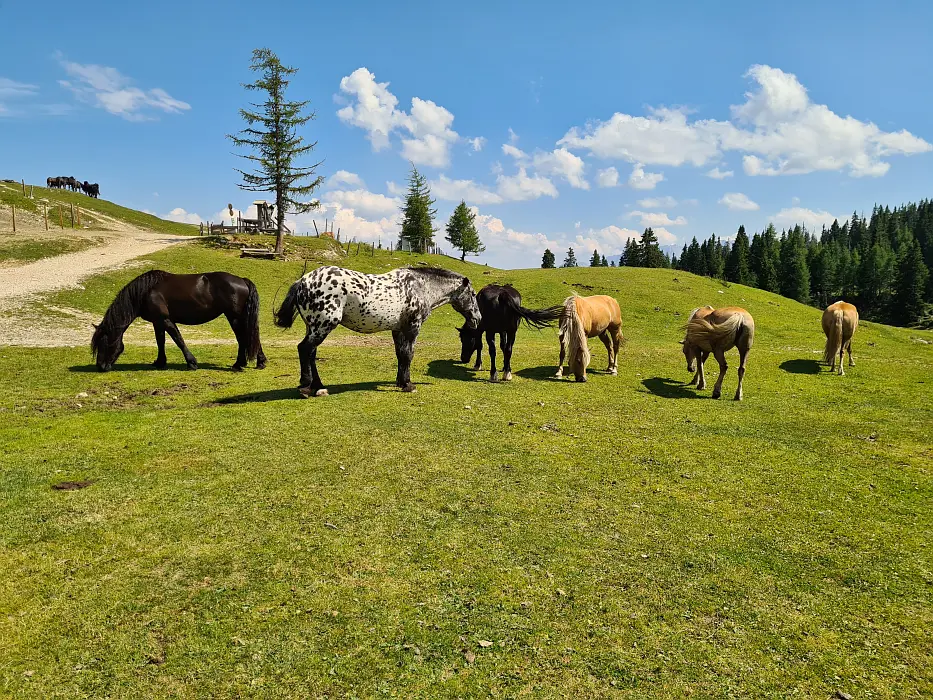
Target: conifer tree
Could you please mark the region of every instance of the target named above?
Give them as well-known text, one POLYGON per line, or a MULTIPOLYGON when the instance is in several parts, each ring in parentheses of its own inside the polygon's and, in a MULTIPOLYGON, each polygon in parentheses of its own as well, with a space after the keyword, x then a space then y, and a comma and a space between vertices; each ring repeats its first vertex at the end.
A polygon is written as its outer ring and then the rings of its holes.
POLYGON ((645 229, 638 245, 640 256, 640 266, 648 268, 661 268, 666 267, 666 262, 659 246, 658 240, 651 227, 645 229))
POLYGON ((475 226, 475 214, 466 205, 463 199, 451 215, 446 228, 446 239, 453 248, 461 251, 461 261, 464 261, 467 254, 479 254, 485 251, 485 247, 481 241, 475 226))
POLYGON ((409 242, 412 251, 421 252, 427 252, 428 248, 434 244, 434 234, 436 230, 433 224, 437 211, 432 208, 434 201, 431 197, 430 190, 426 179, 412 163, 409 181, 409 187, 402 213, 403 217, 400 233, 400 241, 404 240, 409 242))
POLYGON ((543 254, 541 268, 546 269, 551 269, 555 268, 555 264, 556 260, 554 253, 548 249, 546 249, 543 254))
POLYGON ((610 265, 609 264, 605 256, 603 255, 601 259, 601 266, 603 267, 607 267, 610 265))
POLYGON ((597 267, 601 266, 601 259, 598 251, 594 249, 594 250, 589 263, 590 267, 597 267))
POLYGON ((916 240, 911 239, 903 248, 898 257, 896 279, 895 278, 892 312, 891 316, 896 321, 905 325, 915 323, 922 317, 925 305, 924 300, 926 288, 929 276, 929 272, 924 262, 920 247, 916 240))
POLYGON ((801 227, 797 226, 788 233, 781 245, 780 258, 780 290, 782 295, 807 304, 810 300, 810 275, 807 263, 807 252, 801 227))
POLYGON ((749 264, 749 242, 744 226, 740 226, 734 243, 731 247, 725 269, 725 276, 728 281, 749 286, 755 285, 749 264))
POLYGON ((563 268, 567 268, 578 267, 578 265, 573 248, 570 247, 564 261, 562 265, 563 268))
POLYGON ((321 163, 300 167, 295 161, 311 152, 317 144, 304 142, 297 130, 315 117, 314 112, 305 112, 308 101, 288 101, 286 95, 290 76, 297 73, 297 69, 283 65, 272 50, 264 48, 253 50, 250 69, 260 76, 252 83, 242 84, 245 89, 265 94, 263 103, 251 103, 250 109, 242 109, 238 112, 248 126, 235 135, 226 135, 236 147, 244 147, 255 152, 237 155, 253 163, 253 172, 236 169, 243 179, 238 188, 248 191, 274 193, 276 224, 276 252, 282 253, 284 247, 285 219, 288 212, 303 213, 319 207, 319 201, 308 199, 324 180, 316 174, 316 169, 321 163))

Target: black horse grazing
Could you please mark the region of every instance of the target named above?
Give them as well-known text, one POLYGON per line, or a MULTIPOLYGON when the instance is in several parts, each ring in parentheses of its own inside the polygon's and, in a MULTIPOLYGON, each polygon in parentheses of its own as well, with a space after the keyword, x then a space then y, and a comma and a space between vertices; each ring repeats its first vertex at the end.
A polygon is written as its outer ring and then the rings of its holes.
POLYGON ((255 359, 257 369, 265 368, 266 358, 261 347, 259 329, 259 296, 253 281, 224 272, 178 275, 158 270, 151 270, 140 275, 127 284, 116 296, 93 335, 91 345, 98 369, 104 371, 110 370, 124 349, 123 336, 130 324, 139 316, 153 324, 158 347, 158 356, 152 365, 163 369, 167 363, 164 346, 166 331, 182 351, 189 369, 197 369, 197 362, 185 344, 176 324, 201 325, 225 314, 237 339, 239 348, 234 370, 242 370, 250 360, 255 359))
POLYGON ((492 284, 484 287, 477 295, 477 302, 482 318, 478 328, 472 329, 465 325, 458 329, 462 345, 461 361, 465 363, 469 361, 473 353, 478 353, 474 369, 482 369, 482 336, 485 332, 491 363, 490 381, 498 381, 496 365, 495 334, 499 334, 504 359, 503 372, 505 381, 512 380, 511 358, 518 327, 523 319, 529 326, 541 329, 550 325, 560 317, 563 306, 554 306, 538 310, 527 309, 521 305, 521 294, 510 285, 503 286, 492 284))

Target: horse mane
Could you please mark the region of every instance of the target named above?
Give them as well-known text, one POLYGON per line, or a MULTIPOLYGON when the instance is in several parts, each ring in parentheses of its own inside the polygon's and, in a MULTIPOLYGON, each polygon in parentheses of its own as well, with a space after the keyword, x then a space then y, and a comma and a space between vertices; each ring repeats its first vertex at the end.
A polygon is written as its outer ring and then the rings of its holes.
POLYGON ((580 320, 576 306, 577 300, 583 298, 574 292, 572 296, 567 297, 563 303, 564 310, 560 317, 559 326, 559 333, 572 370, 576 370, 574 360, 578 362, 576 366, 585 368, 589 363, 591 355, 588 346, 586 333, 580 320))
POLYGON ((714 324, 703 318, 693 318, 685 325, 686 335, 685 341, 694 345, 711 345, 715 342, 721 342, 725 341, 727 345, 734 340, 739 330, 743 326, 744 319, 741 313, 735 313, 719 324, 714 324))
POLYGON ((114 300, 105 313, 102 321, 95 329, 91 342, 91 354, 96 357, 101 344, 101 340, 104 335, 109 335, 117 328, 125 329, 139 314, 139 309, 144 297, 153 287, 164 279, 170 273, 160 270, 150 270, 138 276, 125 285, 117 294, 114 300))
POLYGON ((419 267, 409 266, 407 269, 413 272, 448 279, 464 279, 465 276, 444 268, 434 267, 419 267))

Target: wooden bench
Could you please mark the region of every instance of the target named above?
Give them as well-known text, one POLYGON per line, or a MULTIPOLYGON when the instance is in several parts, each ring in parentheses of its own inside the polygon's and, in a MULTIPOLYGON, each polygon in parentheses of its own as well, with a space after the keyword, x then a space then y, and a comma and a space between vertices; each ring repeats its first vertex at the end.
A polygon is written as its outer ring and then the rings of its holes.
POLYGON ((241 257, 246 257, 270 259, 273 259, 284 256, 284 253, 278 253, 274 251, 262 248, 241 248, 241 257))

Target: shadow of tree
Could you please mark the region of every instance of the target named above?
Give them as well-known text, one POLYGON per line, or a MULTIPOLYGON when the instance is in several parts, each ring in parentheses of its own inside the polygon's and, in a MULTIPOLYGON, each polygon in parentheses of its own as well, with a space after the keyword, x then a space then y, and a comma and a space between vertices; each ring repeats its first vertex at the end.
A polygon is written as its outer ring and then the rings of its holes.
POLYGON ((782 362, 779 367, 786 372, 797 374, 818 374, 821 370, 820 364, 817 360, 811 359, 794 359, 782 362))
POLYGON ((702 397, 682 382, 668 378, 653 377, 642 380, 643 386, 651 393, 662 398, 677 399, 696 399, 702 397))

